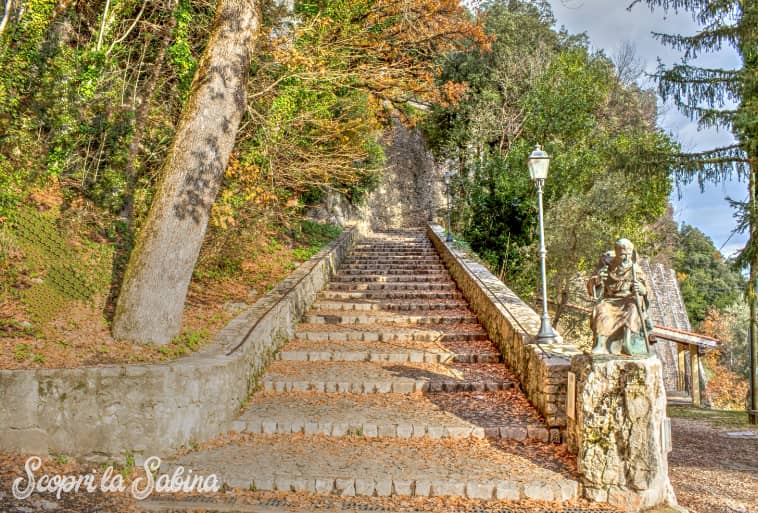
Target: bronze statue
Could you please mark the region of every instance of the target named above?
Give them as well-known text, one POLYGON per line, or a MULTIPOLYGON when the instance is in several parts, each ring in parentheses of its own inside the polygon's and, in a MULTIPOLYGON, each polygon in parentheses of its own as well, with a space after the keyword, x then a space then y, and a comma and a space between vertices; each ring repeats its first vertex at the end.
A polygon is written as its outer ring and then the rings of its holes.
POLYGON ((622 238, 616 241, 614 251, 607 252, 602 256, 593 276, 587 281, 587 290, 595 302, 590 322, 594 338, 594 346, 592 350, 593 354, 623 354, 630 355, 650 353, 649 334, 652 328, 646 314, 649 303, 647 297, 648 293, 647 278, 637 262, 633 244, 627 239, 622 238))

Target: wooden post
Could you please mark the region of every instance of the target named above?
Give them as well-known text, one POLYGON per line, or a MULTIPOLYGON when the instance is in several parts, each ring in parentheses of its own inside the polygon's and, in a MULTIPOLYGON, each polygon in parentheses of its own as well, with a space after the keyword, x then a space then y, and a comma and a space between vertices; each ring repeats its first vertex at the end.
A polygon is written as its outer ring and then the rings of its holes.
POLYGON ((676 345, 677 349, 677 367, 678 371, 677 378, 677 391, 686 391, 686 358, 687 346, 678 342, 676 345))
POLYGON ((699 347, 695 344, 689 345, 690 353, 690 373, 691 393, 693 405, 699 408, 702 404, 700 389, 700 379, 699 370, 700 366, 699 347))

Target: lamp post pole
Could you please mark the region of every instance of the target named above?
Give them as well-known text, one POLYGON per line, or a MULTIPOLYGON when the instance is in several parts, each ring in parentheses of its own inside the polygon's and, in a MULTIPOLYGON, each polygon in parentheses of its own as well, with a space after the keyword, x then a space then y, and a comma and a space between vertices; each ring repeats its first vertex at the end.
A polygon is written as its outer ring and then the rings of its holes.
POLYGON ((546 251, 544 241, 543 191, 543 187, 547 176, 549 165, 549 156, 537 145, 527 161, 531 178, 536 184, 538 199, 540 249, 539 249, 541 264, 542 296, 543 308, 540 328, 537 338, 537 343, 551 343, 556 341, 556 335, 551 325, 548 308, 546 277, 546 251))
POLYGON ((450 186, 452 175, 451 171, 446 171, 444 177, 444 181, 446 186, 447 208, 447 232, 446 241, 451 243, 453 239, 451 232, 451 213, 450 186))

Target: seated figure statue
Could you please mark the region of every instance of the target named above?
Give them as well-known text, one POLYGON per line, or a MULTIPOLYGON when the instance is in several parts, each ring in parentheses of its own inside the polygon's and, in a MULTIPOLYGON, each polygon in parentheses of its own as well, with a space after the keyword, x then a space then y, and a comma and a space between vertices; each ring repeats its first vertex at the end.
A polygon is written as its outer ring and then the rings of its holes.
POLYGON ((646 277, 640 266, 633 261, 634 245, 627 239, 616 240, 614 252, 609 251, 602 256, 593 276, 587 281, 587 291, 596 302, 591 317, 590 322, 594 338, 594 346, 592 350, 593 354, 624 354, 629 355, 649 353, 648 334, 652 328, 645 313, 649 304, 647 298, 648 290, 646 277))

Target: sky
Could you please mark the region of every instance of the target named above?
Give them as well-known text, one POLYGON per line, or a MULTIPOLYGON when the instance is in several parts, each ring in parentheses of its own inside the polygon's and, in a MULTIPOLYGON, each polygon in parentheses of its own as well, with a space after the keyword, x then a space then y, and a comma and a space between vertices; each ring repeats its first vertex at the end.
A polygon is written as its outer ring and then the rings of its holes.
MULTIPOLYGON (((594 49, 603 51, 612 58, 623 42, 628 41, 633 43, 648 73, 654 72, 659 58, 666 65, 678 63, 681 59, 680 53, 662 45, 652 36, 651 32, 694 34, 698 28, 691 15, 684 13, 665 13, 660 9, 652 11, 640 2, 630 11, 626 10, 632 0, 549 0, 554 12, 558 27, 563 26, 571 33, 586 32, 594 49)), ((731 234, 737 222, 733 219, 733 211, 724 197, 742 201, 747 198, 747 183, 734 180, 719 184, 709 184, 703 193, 696 183, 681 188, 680 192, 675 189, 671 197, 676 222, 685 222, 698 228, 711 238, 717 248, 727 257, 743 247, 747 239, 746 234, 731 234)), ((658 124, 678 141, 686 151, 701 151, 731 143, 733 139, 729 131, 699 130, 696 124, 678 112, 674 106, 663 106, 658 124)), ((739 57, 734 51, 729 49, 713 54, 705 54, 691 63, 706 67, 734 68, 740 65, 739 57)), ((653 87, 656 83, 642 78, 643 84, 653 87)))

